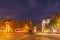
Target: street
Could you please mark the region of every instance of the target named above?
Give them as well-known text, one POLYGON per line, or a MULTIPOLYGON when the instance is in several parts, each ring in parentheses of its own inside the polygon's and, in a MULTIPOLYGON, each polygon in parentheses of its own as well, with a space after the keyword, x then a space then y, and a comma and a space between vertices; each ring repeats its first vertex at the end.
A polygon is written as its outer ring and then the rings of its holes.
POLYGON ((41 35, 32 34, 28 34, 16 33, 0 33, 0 40, 60 40, 60 34, 56 35, 43 35, 39 34, 41 35))

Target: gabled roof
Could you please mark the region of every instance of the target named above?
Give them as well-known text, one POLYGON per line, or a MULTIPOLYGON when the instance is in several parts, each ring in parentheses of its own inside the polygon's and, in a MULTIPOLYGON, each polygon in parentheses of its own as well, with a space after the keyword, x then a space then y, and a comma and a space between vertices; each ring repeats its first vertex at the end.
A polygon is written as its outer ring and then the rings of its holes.
POLYGON ((46 17, 42 20, 51 19, 51 17, 50 17, 46 17))
POLYGON ((9 21, 11 21, 8 15, 6 18, 2 20, 2 22, 9 21))

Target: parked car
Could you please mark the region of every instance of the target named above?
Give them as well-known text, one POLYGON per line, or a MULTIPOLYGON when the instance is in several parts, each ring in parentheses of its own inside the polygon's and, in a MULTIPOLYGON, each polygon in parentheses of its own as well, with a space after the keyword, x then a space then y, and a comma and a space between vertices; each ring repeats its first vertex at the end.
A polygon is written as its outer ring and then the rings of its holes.
POLYGON ((24 33, 24 31, 20 29, 15 29, 14 32, 19 33, 24 33))

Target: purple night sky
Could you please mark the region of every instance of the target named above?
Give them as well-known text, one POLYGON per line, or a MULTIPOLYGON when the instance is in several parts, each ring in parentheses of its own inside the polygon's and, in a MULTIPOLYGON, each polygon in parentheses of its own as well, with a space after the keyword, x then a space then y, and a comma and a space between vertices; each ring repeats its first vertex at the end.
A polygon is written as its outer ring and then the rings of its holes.
POLYGON ((0 18, 2 18, 8 16, 11 18, 22 20, 32 20, 34 22, 40 21, 41 20, 45 17, 51 17, 54 13, 59 12, 60 12, 60 1, 56 0, 0 0, 0 18))

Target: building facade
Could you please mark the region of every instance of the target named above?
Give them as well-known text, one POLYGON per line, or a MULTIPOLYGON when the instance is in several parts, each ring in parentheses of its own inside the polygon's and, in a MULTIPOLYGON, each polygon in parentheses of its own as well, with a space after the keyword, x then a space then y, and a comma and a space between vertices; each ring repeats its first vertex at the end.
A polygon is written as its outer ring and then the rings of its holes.
POLYGON ((44 18, 46 19, 42 20, 42 32, 45 32, 46 31, 46 27, 47 29, 49 25, 51 19, 49 18, 44 18))

